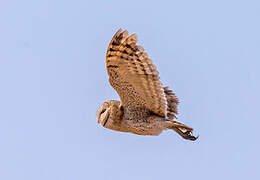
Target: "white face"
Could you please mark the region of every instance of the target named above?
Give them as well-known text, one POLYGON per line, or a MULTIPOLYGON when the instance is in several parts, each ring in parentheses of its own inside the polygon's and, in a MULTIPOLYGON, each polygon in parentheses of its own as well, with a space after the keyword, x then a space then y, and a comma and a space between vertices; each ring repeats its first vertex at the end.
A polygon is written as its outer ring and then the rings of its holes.
POLYGON ((96 118, 99 124, 102 124, 100 125, 105 126, 108 120, 110 111, 109 103, 105 102, 104 102, 99 109, 98 109, 96 118))

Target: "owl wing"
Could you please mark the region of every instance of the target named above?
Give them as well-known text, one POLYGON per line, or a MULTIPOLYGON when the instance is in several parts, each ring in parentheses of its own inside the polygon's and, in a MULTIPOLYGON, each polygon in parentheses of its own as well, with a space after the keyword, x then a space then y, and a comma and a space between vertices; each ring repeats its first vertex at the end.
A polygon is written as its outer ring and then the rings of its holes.
POLYGON ((160 116, 165 117, 167 116, 167 98, 161 83, 158 72, 155 66, 152 61, 142 47, 137 45, 137 37, 135 33, 129 36, 127 30, 123 31, 123 33, 121 29, 116 32, 111 41, 108 48, 106 56, 106 65, 109 76, 109 81, 111 85, 117 92, 119 94, 122 105, 130 109, 133 108, 145 108, 150 111, 160 116))

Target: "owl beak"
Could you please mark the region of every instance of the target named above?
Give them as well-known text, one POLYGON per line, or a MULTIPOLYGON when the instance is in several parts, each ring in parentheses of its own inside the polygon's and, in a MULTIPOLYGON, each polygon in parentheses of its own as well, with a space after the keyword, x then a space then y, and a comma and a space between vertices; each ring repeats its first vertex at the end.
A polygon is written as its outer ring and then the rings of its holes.
POLYGON ((100 124, 100 115, 97 119, 98 124, 100 124))
POLYGON ((100 118, 101 116, 98 112, 96 117, 98 124, 100 124, 100 118))

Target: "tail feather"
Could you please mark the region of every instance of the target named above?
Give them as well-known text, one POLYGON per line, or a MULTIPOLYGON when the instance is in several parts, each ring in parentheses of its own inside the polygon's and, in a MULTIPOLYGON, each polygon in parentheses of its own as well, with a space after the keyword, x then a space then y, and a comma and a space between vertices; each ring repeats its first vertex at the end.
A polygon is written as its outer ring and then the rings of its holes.
POLYGON ((177 108, 179 101, 177 97, 173 92, 174 91, 170 90, 166 85, 166 87, 162 87, 164 88, 164 92, 166 96, 167 102, 167 117, 165 117, 169 120, 173 120, 176 119, 176 115, 178 114, 178 106, 177 108))

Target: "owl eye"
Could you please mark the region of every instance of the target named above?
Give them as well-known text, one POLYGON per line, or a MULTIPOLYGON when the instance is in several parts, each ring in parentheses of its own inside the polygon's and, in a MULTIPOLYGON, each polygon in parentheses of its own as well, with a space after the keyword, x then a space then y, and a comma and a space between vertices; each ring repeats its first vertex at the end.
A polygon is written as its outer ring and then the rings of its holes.
POLYGON ((100 113, 100 115, 104 113, 106 110, 107 109, 103 109, 100 113))

